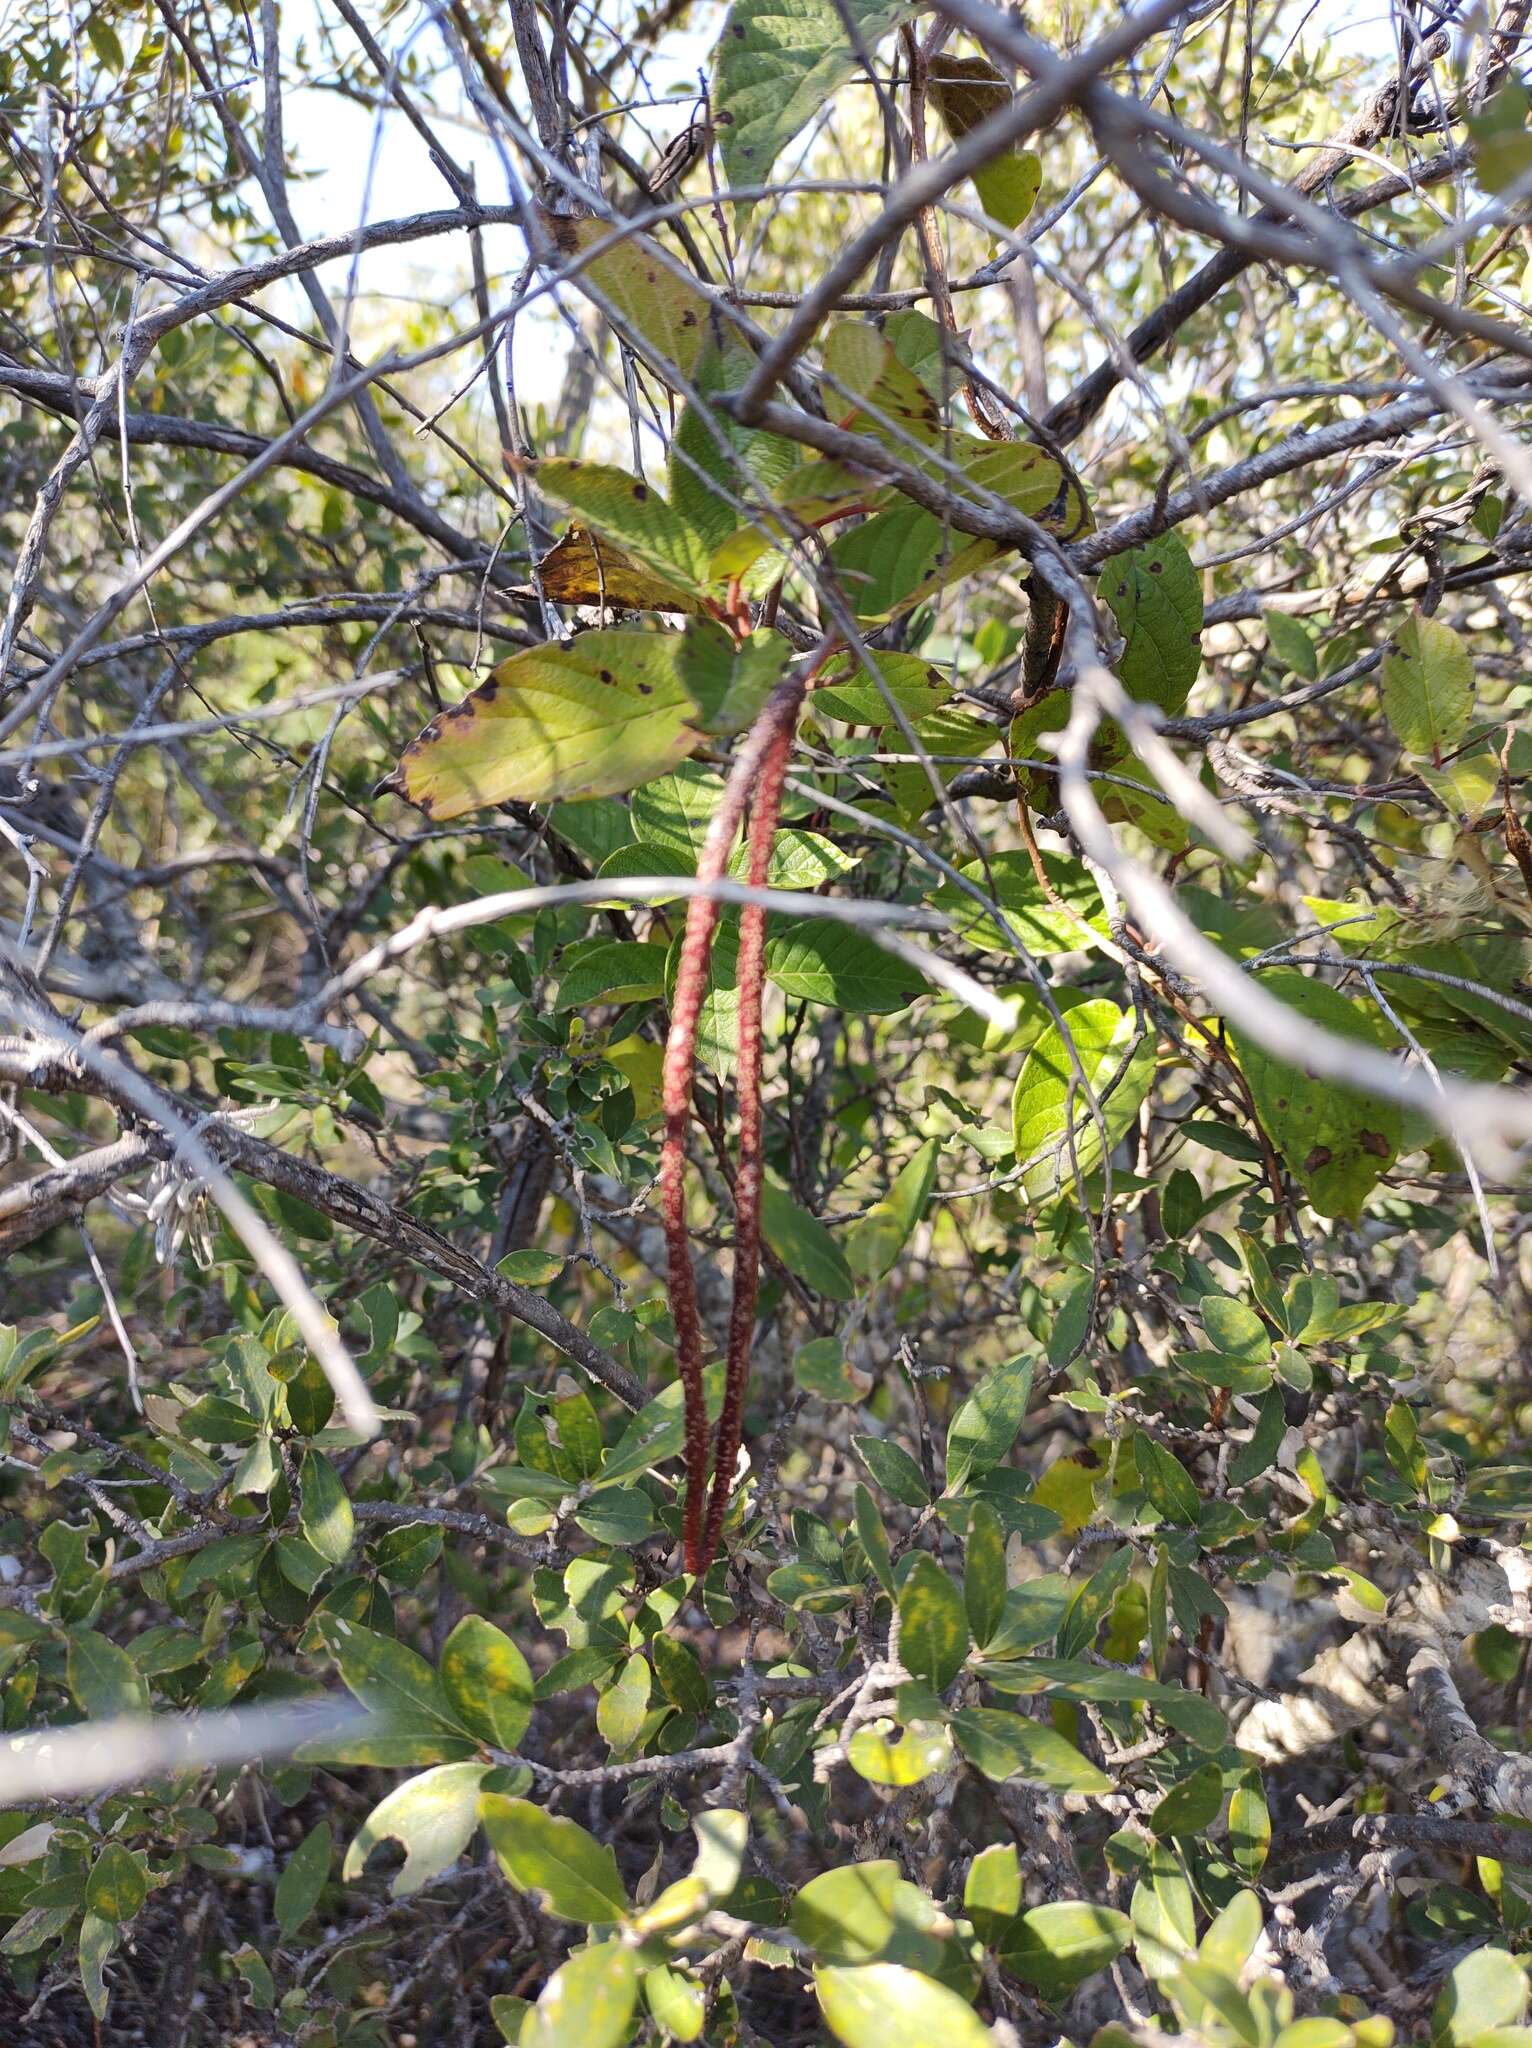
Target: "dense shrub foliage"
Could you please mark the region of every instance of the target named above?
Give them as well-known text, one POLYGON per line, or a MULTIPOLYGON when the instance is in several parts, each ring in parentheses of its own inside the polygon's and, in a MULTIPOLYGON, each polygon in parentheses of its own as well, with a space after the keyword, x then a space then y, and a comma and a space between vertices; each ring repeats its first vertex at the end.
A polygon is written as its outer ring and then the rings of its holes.
POLYGON ((1009 12, 987 0, 780 0, 219 7, 20 4, 0 64, 6 169, 0 290, 0 1719, 0 2036, 22 2044, 394 2048, 447 2044, 1084 2048, 1523 2048, 1532 1893, 1529 1259, 1529 453, 1527 0, 1451 17, 1195 0, 1009 12))

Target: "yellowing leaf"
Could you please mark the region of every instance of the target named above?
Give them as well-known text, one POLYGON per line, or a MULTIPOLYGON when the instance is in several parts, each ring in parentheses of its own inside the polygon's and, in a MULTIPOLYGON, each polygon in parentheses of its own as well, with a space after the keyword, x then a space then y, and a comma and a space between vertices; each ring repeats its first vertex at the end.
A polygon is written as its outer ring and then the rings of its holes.
POLYGON ((540 223, 568 265, 570 278, 578 286, 590 288, 614 311, 659 375, 672 382, 676 371, 689 381, 706 342, 723 338, 723 319, 711 299, 697 283, 680 274, 649 239, 630 228, 599 220, 543 213, 540 223))
POLYGON ((506 801, 546 804, 567 797, 616 795, 669 770, 694 750, 702 737, 689 722, 696 714, 677 673, 678 634, 615 630, 586 633, 569 646, 551 642, 503 661, 488 682, 436 718, 403 750, 398 767, 379 787, 394 790, 438 822, 506 801))
POLYGON ((576 514, 582 525, 618 546, 627 560, 678 588, 697 594, 707 574, 707 547, 653 485, 619 468, 570 459, 542 461, 531 472, 538 489, 549 499, 576 514))
MULTIPOLYGON (((957 141, 1012 101, 1011 88, 1000 72, 984 58, 941 54, 934 59, 929 76, 929 96, 950 134, 957 141)), ((1015 147, 995 158, 974 175, 973 181, 984 211, 1003 228, 1016 229, 1032 210, 1041 182, 1041 160, 1030 150, 1015 147)))
POLYGON ((661 610, 694 612, 702 603, 699 594, 642 566, 609 539, 572 525, 539 564, 538 573, 545 595, 555 603, 602 606, 623 610, 661 610))
POLYGON ((904 453, 911 438, 939 447, 945 433, 939 407, 919 377, 900 360, 888 340, 870 324, 849 320, 838 323, 827 335, 822 355, 824 369, 833 384, 826 394, 826 411, 843 426, 867 434, 904 453), (866 400, 866 409, 854 404, 847 412, 847 394, 866 400))

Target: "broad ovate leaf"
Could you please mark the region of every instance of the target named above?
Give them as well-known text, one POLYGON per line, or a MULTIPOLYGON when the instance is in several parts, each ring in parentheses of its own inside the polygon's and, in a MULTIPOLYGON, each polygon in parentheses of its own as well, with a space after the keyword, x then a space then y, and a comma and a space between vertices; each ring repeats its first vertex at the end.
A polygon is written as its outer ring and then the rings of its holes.
POLYGON ((539 223, 562 260, 563 273, 617 316, 645 359, 663 380, 674 384, 676 372, 690 381, 705 347, 724 338, 723 318, 709 294, 651 241, 626 224, 542 212, 539 223))
POLYGON ((1148 1037, 1136 1040, 1139 1028, 1135 1017, 1103 998, 1071 1008, 1064 1017, 1063 1028, 1051 1024, 1031 1048, 1018 1078, 1012 1107, 1017 1164, 1024 1168, 1022 1186, 1031 1201, 1045 1200, 1074 1188, 1076 1176, 1088 1176, 1103 1160, 1102 1124, 1108 1149, 1133 1125, 1152 1078, 1155 1051, 1148 1037), (1081 1074, 1098 1099, 1093 1111, 1080 1084, 1081 1074))
POLYGON ((911 439, 939 448, 946 436, 940 409, 921 378, 899 358, 889 339, 868 323, 843 320, 830 330, 823 349, 822 364, 833 389, 827 394, 827 408, 842 426, 877 439, 899 452, 909 454, 911 439), (847 411, 848 399, 863 401, 847 411))
POLYGON ((1152 703, 1173 717, 1183 711, 1200 666, 1203 607, 1201 580, 1180 534, 1173 530, 1109 560, 1100 578, 1100 594, 1111 610, 1125 643, 1117 671, 1127 693, 1137 701, 1152 703))
MULTIPOLYGON (((1263 1127, 1320 1214, 1355 1220, 1365 1199, 1398 1152, 1402 1125, 1398 1104, 1355 1092, 1274 1057, 1232 1024, 1229 1032, 1263 1127)), ((1371 1012, 1324 983, 1289 968, 1264 974, 1262 985, 1294 1011, 1294 1050, 1301 1058, 1302 1032, 1306 1024, 1375 1048, 1386 1042, 1371 1012)))
POLYGON ((456 1625, 443 1648, 439 1674, 443 1689, 461 1723, 480 1739, 506 1752, 515 1751, 531 1717, 534 1684, 528 1663, 513 1639, 482 1617, 469 1614, 456 1625))
POLYGON ((1472 713, 1474 690, 1473 665, 1467 649, 1453 627, 1417 611, 1405 622, 1391 642, 1382 662, 1382 691, 1385 714, 1402 747, 1410 753, 1426 756, 1437 762, 1460 742, 1472 713))
POLYGON ((677 671, 681 634, 612 629, 582 634, 570 646, 549 642, 503 661, 490 680, 432 720, 402 752, 398 766, 379 788, 395 791, 437 823, 507 801, 544 804, 567 798, 617 795, 668 771, 695 749, 702 736, 691 722, 697 714, 677 671))
POLYGON ((711 619, 693 620, 684 632, 678 666, 678 675, 695 709, 697 723, 710 734, 728 735, 750 727, 793 656, 790 644, 779 634, 762 630, 737 641, 711 619))
POLYGON ((1126 1946, 1133 1930, 1127 1914, 1083 1901, 1062 1901, 1039 1906, 1019 1915, 996 1946, 1005 1965, 1052 2001, 1061 1998, 1090 1976, 1110 1965, 1126 1946))
MULTIPOLYGON (((778 155, 859 66, 842 14, 832 0, 735 0, 714 53, 712 101, 724 168, 730 186, 766 184, 778 155)), ((867 49, 916 10, 907 0, 845 0, 845 11, 867 49)))

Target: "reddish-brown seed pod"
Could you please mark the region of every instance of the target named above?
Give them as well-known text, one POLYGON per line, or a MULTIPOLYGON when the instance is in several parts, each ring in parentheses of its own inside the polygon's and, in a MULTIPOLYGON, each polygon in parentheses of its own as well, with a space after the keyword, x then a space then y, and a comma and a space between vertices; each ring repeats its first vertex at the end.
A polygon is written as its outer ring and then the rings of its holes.
MULTIPOLYGON (((703 1337, 685 1219, 686 1144, 692 1099, 697 1032, 719 912, 718 902, 698 895, 690 900, 673 998, 661 1080, 665 1127, 660 1164, 660 1194, 677 1362, 684 1400, 686 1493, 683 1532, 686 1567, 694 1575, 706 1568, 703 1515, 707 1470, 707 1424, 703 1374, 703 1337)), ((778 684, 739 747, 698 861, 699 882, 720 880, 752 792, 759 786, 767 761, 780 754, 782 773, 808 679, 799 673, 778 684)), ((755 1010, 755 1089, 759 1088, 759 990, 755 1010)), ((768 861, 781 784, 780 771, 770 829, 763 827, 768 861)), ((735 1375, 732 1312, 729 1379, 735 1375)), ((749 1334, 747 1326, 743 1363, 747 1369, 749 1334)), ((752 1259, 750 1287, 755 1287, 755 1263, 752 1259)))
MULTIPOLYGON (((716 1553, 731 1491, 742 1432, 759 1282, 763 1154, 761 1013, 763 996, 766 910, 752 903, 741 911, 738 957, 738 1053, 736 1075, 739 1122, 739 1157, 734 1189, 735 1217, 734 1266, 725 1391, 715 1447, 712 1488, 697 1570, 705 1572, 716 1553)), ((796 704, 774 733, 763 761, 750 817, 748 879, 752 888, 766 885, 796 721, 796 704)))

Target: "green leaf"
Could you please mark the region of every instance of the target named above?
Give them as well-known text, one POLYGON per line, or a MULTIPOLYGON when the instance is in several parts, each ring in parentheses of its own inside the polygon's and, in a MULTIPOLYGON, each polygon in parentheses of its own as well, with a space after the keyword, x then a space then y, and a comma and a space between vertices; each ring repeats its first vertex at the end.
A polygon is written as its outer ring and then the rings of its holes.
MULTIPOLYGON (((860 618, 885 618, 905 609, 979 569, 1004 551, 1001 541, 959 535, 937 517, 890 488, 885 508, 839 537, 830 550, 831 564, 844 583, 860 618)), ((1089 516, 1079 489, 1052 458, 1029 442, 995 443, 954 436, 950 454, 972 482, 1052 530, 1070 538, 1085 529, 1089 516)))
MULTIPOLYGON (((668 473, 671 504, 706 545, 710 557, 740 531, 742 506, 785 503, 792 494, 789 478, 804 471, 803 451, 796 443, 761 430, 744 427, 704 402, 719 393, 740 387, 753 365, 753 356, 741 339, 732 333, 701 351, 691 381, 704 405, 686 404, 669 446, 668 473)), ((735 569, 710 560, 710 573, 721 590, 735 569)), ((771 525, 769 513, 760 522, 771 525)), ((780 642, 784 658, 790 651, 780 642)), ((747 585, 747 594, 760 594, 747 585)))
POLYGON ((513 1994, 497 1994, 490 1998, 490 2013, 505 2043, 519 2044, 521 2028, 532 2008, 528 2000, 513 1994))
POLYGON ((917 1510, 928 1506, 929 1493, 919 1466, 901 1446, 888 1439, 859 1434, 852 1439, 853 1446, 881 1490, 901 1505, 917 1510))
POLYGON ((804 1392, 831 1403, 857 1403, 863 1398, 866 1382, 860 1386, 853 1380, 838 1337, 814 1338, 798 1349, 794 1356, 793 1375, 795 1384, 804 1392))
POLYGON ((330 1822, 321 1820, 304 1838, 288 1859, 277 1882, 274 1898, 274 1912, 278 1927, 285 1939, 291 1939, 303 1926, 317 1905, 329 1876, 333 1840, 330 1822))
POLYGON ((999 1627, 1003 1618, 1007 1584, 1004 1526, 998 1513, 987 1502, 976 1501, 970 1510, 965 1549, 964 1602, 971 1635, 980 1648, 988 1642, 999 1627))
POLYGON ((1319 672, 1318 654, 1309 633, 1296 618, 1282 612, 1266 611, 1261 614, 1271 649, 1285 672, 1294 674, 1307 681, 1316 680, 1319 672))
POLYGON ((526 1659, 511 1637, 481 1617, 469 1614, 456 1625, 443 1648, 439 1674, 443 1692, 458 1720, 472 1733, 503 1751, 515 1752, 527 1727, 532 1712, 533 1678, 526 1659))
MULTIPOLYGON (((946 881, 930 899, 952 922, 963 943, 1014 956, 1016 941, 1037 956, 1076 951, 1092 944, 1106 931, 1106 919, 1098 888, 1089 872, 1080 863, 1045 854, 1042 862, 1052 893, 1045 892, 1026 852, 1002 850, 964 866, 960 872, 1004 913, 1004 922, 979 906, 967 892, 946 881)), ((1055 992, 1062 1007, 1070 991, 1055 992)))
POLYGON ((790 1913, 791 1929, 814 1950, 821 1961, 836 1964, 899 1963, 933 1976, 945 1977, 953 1959, 941 1933, 937 1932, 938 1913, 929 1896, 901 1876, 897 1863, 883 1859, 841 1865, 808 1882, 797 1894, 790 1913))
POLYGON ((647 1970, 643 1982, 644 1999, 651 2016, 659 2025, 667 2038, 685 2043, 696 2041, 701 2037, 705 2023, 706 2003, 704 1988, 679 1972, 664 1965, 647 1970))
POLYGON ((351 1501, 332 1463, 317 1450, 306 1451, 300 1467, 300 1530, 311 1547, 332 1566, 344 1563, 350 1553, 354 1539, 354 1518, 351 1501))
POLYGON ((1151 1980, 1158 1981, 1175 1976, 1192 1950, 1195 1937, 1195 1910, 1192 1892, 1178 1855, 1166 1841, 1154 1842, 1131 1900, 1131 1914, 1136 1936, 1137 1959, 1151 1980))
POLYGON ((993 1844, 980 1851, 971 1862, 964 1889, 964 1908, 981 1940, 992 1946, 1005 1926, 1020 1909, 1023 1896, 1018 1852, 1015 1843, 993 1844))
MULTIPOLYGON (((1013 1104, 1014 1143, 1018 1165, 1024 1168, 1021 1184, 1030 1200, 1041 1201, 1075 1190, 1076 1175, 1089 1176, 1103 1160, 1100 1128, 1080 1088, 1065 1036, 1051 1023, 1029 1051, 1017 1081, 1013 1104)), ((1154 1046, 1149 1036, 1140 1037, 1136 1018, 1103 998, 1080 1005, 1067 1012, 1063 1022, 1085 1080, 1095 1092, 1109 1147, 1115 1145, 1134 1123, 1154 1073, 1154 1046)))
POLYGON ((820 1965, 814 1970, 815 1985, 825 2022, 845 2048, 928 2048, 939 2041, 943 2048, 993 2048, 994 2037, 966 2001, 955 1992, 910 1969, 890 1962, 854 1967, 820 1965))
POLYGON ((79 1708, 91 1720, 149 1712, 149 1690, 128 1654, 97 1631, 77 1628, 69 1633, 66 1666, 69 1688, 79 1708))
MULTIPOLYGON (((1263 1126, 1320 1214, 1355 1221, 1379 1176, 1389 1168, 1400 1146, 1401 1118, 1398 1104, 1345 1089, 1274 1058, 1231 1023, 1230 1036, 1263 1126)), ((1347 1039, 1377 1047, 1383 1040, 1371 1012, 1325 984, 1288 968, 1263 975, 1263 986, 1307 1022, 1347 1039)))
POLYGON ((1052 1725, 1000 1709, 961 1709, 951 1716, 951 1729, 960 1749, 969 1762, 996 1783, 1018 1776, 1058 1792, 1103 1793, 1114 1790, 1113 1781, 1089 1760, 1052 1725))
POLYGON ((695 709, 697 723, 709 734, 728 735, 750 727, 793 656, 789 643, 775 632, 759 631, 738 642, 711 619, 695 619, 685 628, 678 664, 678 675, 695 709))
POLYGON ((335 1615, 321 1615, 319 1625, 346 1685, 358 1698, 382 1711, 393 1710, 436 1718, 449 1728, 456 1725, 448 1702, 436 1673, 423 1657, 394 1638, 335 1615))
POLYGON ((1431 2039, 1450 2048, 1464 2048, 1474 2037, 1495 2028, 1517 2025, 1524 2016, 1528 2000, 1528 1980, 1522 1965, 1503 1949, 1483 1947, 1461 1960, 1448 1975, 1435 2002, 1431 2019, 1431 2039))
POLYGON ((934 1182, 939 1146, 935 1139, 928 1140, 901 1169, 887 1195, 871 1207, 847 1235, 846 1259, 854 1273, 868 1283, 888 1275, 925 1211, 934 1182))
POLYGON ((719 345, 724 333, 710 297, 680 263, 666 258, 652 240, 636 232, 630 222, 611 223, 595 218, 543 212, 539 221, 568 263, 573 283, 593 287, 626 327, 642 355, 664 380, 673 382, 675 372, 690 381, 707 351, 719 345))
POLYGON ((637 1952, 622 1941, 610 1941, 574 1953, 548 1981, 522 2027, 519 2048, 617 2048, 628 2039, 638 1994, 639 1964, 637 1952))
POLYGON ((656 1672, 666 1698, 683 1713, 704 1714, 711 1705, 711 1688, 694 1652, 686 1645, 665 1633, 654 1635, 650 1645, 656 1672))
POLYGON ((1008 1969, 1037 1988, 1046 1999, 1057 2000, 1116 1959, 1130 1940, 1132 1925, 1125 1913, 1080 1901, 1067 1901, 1039 1906, 1021 1914, 1006 1933, 997 1951, 1008 1969))
POLYGON ((625 1661, 616 1679, 602 1690, 597 1700, 596 1713, 598 1731, 614 1753, 626 1752, 636 1742, 648 1714, 651 1691, 651 1673, 647 1660, 641 1655, 633 1655, 625 1661))
POLYGON ((845 666, 845 656, 826 669, 830 680, 817 687, 809 703, 813 716, 880 728, 896 723, 891 701, 914 723, 939 710, 952 696, 950 681, 921 657, 879 649, 869 657, 876 667, 876 677, 845 666))
POLYGON ((1140 1431, 1133 1439, 1138 1472, 1153 1505, 1172 1522, 1195 1525, 1200 1509, 1200 1499, 1192 1479, 1177 1458, 1140 1431))
POLYGON ((1455 747, 1467 729, 1473 706, 1474 674, 1470 654, 1453 627, 1416 611, 1392 639, 1382 663, 1382 691, 1385 714, 1403 749, 1438 761, 1455 747))
POLYGON ((970 1642, 962 1597, 952 1579, 928 1553, 917 1554, 902 1585, 898 1601, 901 1661, 913 1676, 926 1679, 938 1692, 951 1682, 963 1664, 970 1642))
POLYGON ((456 1721, 437 1675, 423 1657, 392 1637, 373 1631, 336 1613, 320 1613, 316 1622, 349 1690, 381 1718, 382 1726, 354 1737, 319 1738, 299 1750, 301 1759, 312 1762, 355 1762, 399 1766, 468 1760, 477 1746, 456 1721))
MULTIPOLYGON (((628 1482, 682 1451, 684 1440, 683 1389, 675 1380, 633 1417, 603 1461, 597 1481, 601 1488, 628 1482)), ((722 1403, 723 1374, 721 1365, 705 1372, 705 1385, 708 1419, 716 1422, 722 1403)))
POLYGON ((819 1295, 832 1300, 851 1300, 855 1290, 850 1269, 835 1237, 819 1220, 795 1204, 784 1188, 769 1174, 763 1179, 761 1200, 762 1228, 767 1244, 790 1272, 819 1295))
POLYGON ((709 1808, 694 1815, 692 1825, 699 1846, 691 1874, 703 1887, 710 1899, 717 1901, 728 1897, 739 1883, 749 1831, 748 1816, 742 1811, 726 1808, 709 1808))
POLYGON ((620 794, 672 768, 695 749, 700 736, 690 723, 695 711, 676 670, 681 634, 599 630, 582 634, 569 646, 552 641, 501 662, 490 680, 432 720, 401 754, 398 767, 381 787, 393 789, 437 823, 504 801, 546 804, 561 798, 620 794))
POLYGON ((555 1255, 531 1249, 510 1252, 497 1266, 497 1272, 523 1286, 536 1287, 549 1285, 562 1274, 566 1261, 555 1255))
POLYGON ((524 1799, 489 1792, 480 1796, 479 1814, 504 1874, 516 1889, 541 1895, 545 1909, 556 1917, 596 1925, 612 1925, 627 1911, 628 1902, 611 1846, 599 1843, 573 1820, 552 1815, 524 1799))
MULTIPOLYGON (((1011 104, 1013 94, 1003 75, 985 59, 941 52, 932 60, 928 75, 928 94, 950 135, 959 141, 988 117, 1011 104)), ((1014 230, 1031 212, 1041 181, 1041 160, 1032 151, 1017 147, 1000 154, 975 173, 973 181, 984 211, 1003 228, 1014 230)))
POLYGON ((1032 1357, 1016 1356, 986 1374, 957 1410, 949 1427, 946 1449, 946 1483, 948 1493, 960 1492, 969 1478, 999 1465, 1008 1454, 1025 1417, 1031 1393, 1034 1365, 1032 1357))
POLYGON ((902 1009, 924 985, 921 975, 853 926, 831 918, 782 919, 766 945, 766 974, 789 997, 854 1012, 882 1014, 902 1009))
POLYGON ((895 1591, 888 1537, 876 1504, 866 1486, 858 1481, 853 1496, 855 1532, 875 1577, 883 1591, 892 1597, 895 1591))
MULTIPOLYGON (((660 996, 664 994, 668 946, 660 942, 629 940, 599 941, 564 958, 560 979, 556 1009, 586 1008, 595 1003, 628 1003, 660 996)), ((545 1260, 545 1255, 533 1253, 529 1256, 545 1260)))
MULTIPOLYGON (((726 180, 732 187, 767 184, 778 155, 859 67, 842 17, 830 0, 734 0, 714 55, 712 106, 721 136, 721 154, 726 180)), ((906 0, 847 0, 846 15, 868 49, 915 9, 906 0)))
POLYGON ((830 328, 823 347, 822 358, 827 380, 833 380, 835 411, 849 430, 871 436, 908 458, 911 439, 938 448, 946 437, 941 411, 927 386, 899 357, 890 340, 870 323, 845 319, 830 328), (865 402, 847 412, 844 405, 848 396, 865 402))
POLYGON ((1216 1293, 1205 1294, 1200 1305, 1204 1330, 1218 1353, 1250 1366, 1264 1366, 1272 1356, 1272 1339, 1266 1325, 1256 1311, 1243 1301, 1216 1293))
POLYGON ((1528 128, 1528 114, 1532 101, 1524 84, 1513 78, 1499 88, 1480 111, 1468 115, 1467 123, 1473 142, 1475 164, 1479 181, 1486 191, 1497 194, 1509 188, 1532 167, 1532 134, 1528 128))
POLYGON ((104 1976, 104 1967, 118 1941, 118 1929, 111 1920, 93 1912, 86 1912, 82 1919, 78 1947, 78 1957, 82 1983, 88 2006, 98 2023, 105 2019, 109 1998, 104 1976))
POLYGON ((1112 1609, 1118 1595, 1131 1579, 1134 1553, 1130 1545, 1124 1544, 1089 1578, 1075 1592, 1059 1626, 1057 1645, 1060 1658, 1068 1660, 1092 1646, 1101 1623, 1112 1609))
POLYGON ((1272 1830, 1260 1773, 1252 1769, 1242 1775, 1230 1799, 1228 1826, 1230 1852, 1242 1873, 1252 1881, 1259 1877, 1266 1861, 1272 1830))
POLYGON ((1174 530, 1111 559, 1102 572, 1099 594, 1111 610, 1126 643, 1116 669, 1127 693, 1138 701, 1154 704, 1171 716, 1181 715, 1200 668, 1203 609, 1201 578, 1178 531, 1174 530))
POLYGON ((107 1921, 120 1924, 132 1919, 142 1906, 148 1889, 146 1860, 117 1841, 109 1841, 102 1849, 93 1866, 85 1890, 85 1902, 90 1912, 107 1921))
POLYGON ((1231 1487, 1245 1485, 1271 1468, 1286 1430, 1285 1408, 1280 1388, 1272 1387, 1261 1397, 1255 1427, 1248 1442, 1237 1449, 1229 1464, 1228 1480, 1231 1487))
POLYGON ((348 1883, 361 1875, 373 1850, 386 1839, 396 1840, 405 1852, 405 1861, 394 1876, 390 1890, 394 1897, 410 1896, 443 1873, 460 1858, 477 1826, 480 1785, 491 1765, 461 1762, 430 1769, 398 1786, 374 1808, 349 1847, 341 1874, 348 1883))
POLYGON ((1169 1790, 1157 1804, 1149 1818, 1149 1826, 1155 1834, 1164 1837, 1198 1834, 1218 1816, 1223 1804, 1223 1773, 1217 1762, 1207 1762, 1169 1790))
POLYGON ((947 1768, 951 1760, 951 1743, 946 1729, 939 1722, 913 1721, 903 1730, 897 1742, 889 1740, 895 1723, 884 1718, 856 1729, 846 1755, 854 1770, 868 1782, 891 1788, 901 1788, 920 1783, 937 1771, 947 1768))

